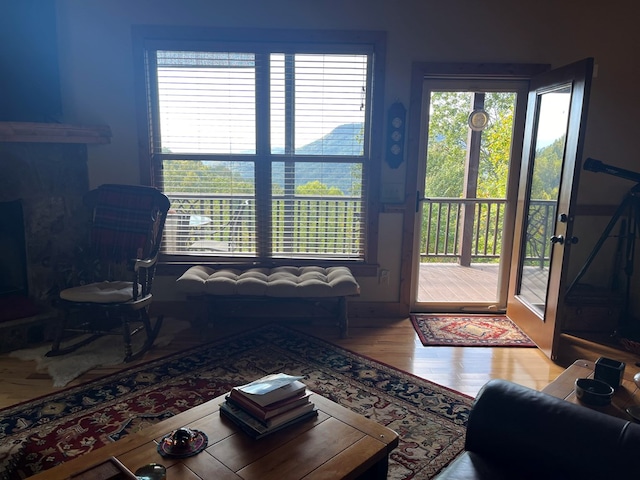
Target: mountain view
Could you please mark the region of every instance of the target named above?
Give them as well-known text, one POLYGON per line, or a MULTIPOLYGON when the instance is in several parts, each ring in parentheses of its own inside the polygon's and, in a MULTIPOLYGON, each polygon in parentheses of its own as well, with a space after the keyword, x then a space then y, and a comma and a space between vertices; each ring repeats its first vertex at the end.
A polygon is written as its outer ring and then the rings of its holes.
MULTIPOLYGON (((362 155, 363 151, 362 136, 364 127, 362 123, 352 123, 341 125, 335 128, 328 134, 298 149, 295 154, 319 156, 318 163, 296 163, 296 187, 303 185, 311 181, 318 180, 329 187, 337 187, 346 195, 352 193, 354 178, 352 164, 322 162, 323 158, 340 155, 362 155)), ((273 169, 273 180, 275 184, 284 187, 284 162, 277 162, 273 169)), ((252 171, 248 168, 245 172, 241 172, 242 177, 252 182, 252 171)), ((273 148, 273 153, 280 154, 284 153, 284 149, 273 148)))

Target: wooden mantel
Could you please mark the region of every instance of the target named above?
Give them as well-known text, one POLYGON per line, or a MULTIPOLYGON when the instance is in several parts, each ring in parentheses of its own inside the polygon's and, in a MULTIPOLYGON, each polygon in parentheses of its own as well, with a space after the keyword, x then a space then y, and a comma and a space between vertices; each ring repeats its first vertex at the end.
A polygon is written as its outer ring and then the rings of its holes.
POLYGON ((112 135, 111 130, 109 126, 86 126, 66 124, 48 123, 14 122, 0 122, 0 142, 56 143, 108 144, 112 135))

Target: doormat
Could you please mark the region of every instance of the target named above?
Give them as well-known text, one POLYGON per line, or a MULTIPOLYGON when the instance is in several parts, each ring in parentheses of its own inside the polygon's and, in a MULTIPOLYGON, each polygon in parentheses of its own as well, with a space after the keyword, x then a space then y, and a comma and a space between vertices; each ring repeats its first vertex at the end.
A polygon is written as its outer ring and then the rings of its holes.
POLYGON ((4 446, 15 447, 13 472, 8 473, 7 478, 23 478, 81 456, 132 433, 228 392, 234 386, 244 384, 270 373, 282 372, 302 376, 310 390, 396 431, 400 438, 398 447, 390 453, 388 480, 431 479, 463 451, 466 426, 472 402, 470 397, 311 336, 277 325, 269 325, 135 366, 113 375, 0 410, 0 455, 4 446))
POLYGON ((410 319, 421 341, 424 346, 507 347, 536 347, 535 343, 514 323, 504 315, 480 315, 438 314, 411 314, 410 319))

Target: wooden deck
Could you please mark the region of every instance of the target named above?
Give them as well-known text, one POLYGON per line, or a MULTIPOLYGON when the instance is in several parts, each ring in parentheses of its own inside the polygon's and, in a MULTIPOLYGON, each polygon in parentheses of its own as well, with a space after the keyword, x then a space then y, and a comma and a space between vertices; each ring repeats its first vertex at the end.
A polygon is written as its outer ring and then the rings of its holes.
MULTIPOLYGON (((487 303, 498 301, 498 264, 473 264, 469 267, 461 266, 455 263, 430 263, 420 265, 418 293, 417 302, 422 303, 478 302, 487 303)), ((537 288, 538 292, 533 292, 538 299, 542 302, 545 296, 545 278, 547 270, 534 268, 530 277, 537 280, 530 285, 532 289, 537 288)))
POLYGON ((461 266, 455 263, 430 263, 420 265, 418 295, 417 302, 438 303, 461 302, 495 302, 497 298, 498 264, 474 264, 470 267, 461 266))

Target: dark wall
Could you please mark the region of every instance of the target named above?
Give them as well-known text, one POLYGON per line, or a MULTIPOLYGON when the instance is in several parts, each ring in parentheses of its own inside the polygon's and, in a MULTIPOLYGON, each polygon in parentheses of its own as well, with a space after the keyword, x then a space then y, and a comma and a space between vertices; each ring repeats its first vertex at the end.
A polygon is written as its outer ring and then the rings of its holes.
POLYGON ((60 122, 62 115, 57 45, 55 0, 3 0, 0 15, 0 121, 51 122, 60 122))

